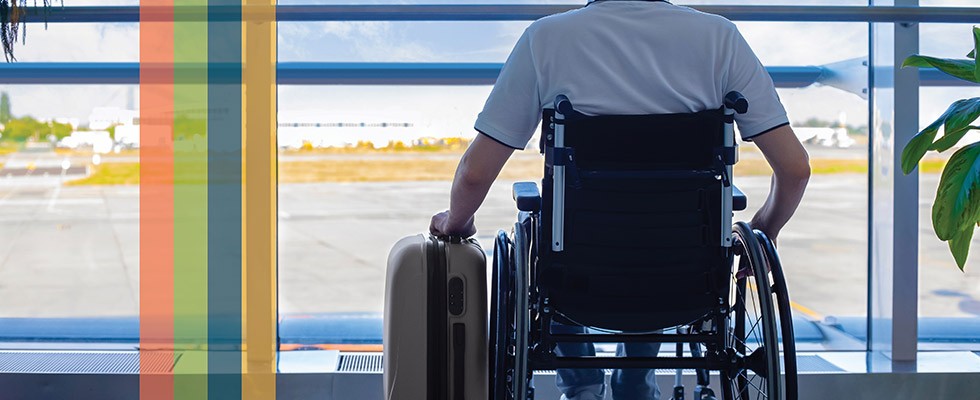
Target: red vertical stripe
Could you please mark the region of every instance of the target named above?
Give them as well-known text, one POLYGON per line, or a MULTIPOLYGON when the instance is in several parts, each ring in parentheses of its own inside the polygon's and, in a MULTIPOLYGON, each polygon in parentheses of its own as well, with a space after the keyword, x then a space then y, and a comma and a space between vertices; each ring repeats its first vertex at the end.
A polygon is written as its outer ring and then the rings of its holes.
POLYGON ((146 362, 151 356, 172 360, 174 329, 174 273, 173 266, 174 242, 173 149, 172 144, 174 97, 174 0, 140 0, 140 117, 141 134, 140 166, 140 357, 140 400, 174 400, 173 374, 159 368, 157 363, 146 362))

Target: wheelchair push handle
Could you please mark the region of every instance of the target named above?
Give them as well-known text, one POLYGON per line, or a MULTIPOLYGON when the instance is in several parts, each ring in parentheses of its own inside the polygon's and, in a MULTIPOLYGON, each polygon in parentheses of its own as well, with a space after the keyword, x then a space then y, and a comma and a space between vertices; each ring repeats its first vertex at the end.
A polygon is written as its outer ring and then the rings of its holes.
POLYGON ((725 95, 724 100, 724 106, 729 109, 733 110, 739 114, 745 114, 748 110, 748 102, 746 98, 739 92, 735 91, 731 91, 725 95))
POLYGON ((537 184, 534 182, 515 182, 512 187, 513 189, 512 194, 519 210, 527 212, 536 212, 541 210, 541 196, 537 184))
POLYGON ((555 98, 554 107, 559 113, 565 116, 570 116, 575 112, 572 104, 568 97, 564 94, 560 94, 555 98))

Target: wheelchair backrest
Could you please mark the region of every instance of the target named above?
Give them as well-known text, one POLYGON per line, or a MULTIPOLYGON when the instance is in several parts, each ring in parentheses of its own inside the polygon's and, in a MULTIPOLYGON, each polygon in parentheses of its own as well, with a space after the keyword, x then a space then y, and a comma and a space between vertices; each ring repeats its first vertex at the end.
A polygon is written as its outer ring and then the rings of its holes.
POLYGON ((542 209, 539 228, 538 289, 566 319, 588 326, 627 331, 649 331, 695 321, 711 314, 726 302, 731 263, 731 166, 734 162, 734 146, 729 115, 722 109, 685 114, 599 116, 557 115, 554 110, 545 110, 542 127, 542 151, 546 157, 545 175, 542 184, 542 209))

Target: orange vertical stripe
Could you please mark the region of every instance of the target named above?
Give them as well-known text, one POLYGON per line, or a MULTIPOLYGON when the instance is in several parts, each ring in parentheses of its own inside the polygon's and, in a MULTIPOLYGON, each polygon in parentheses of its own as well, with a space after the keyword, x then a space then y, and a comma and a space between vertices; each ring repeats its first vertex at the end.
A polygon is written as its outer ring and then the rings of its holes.
MULTIPOLYGON (((174 17, 173 0, 140 0, 140 123, 141 127, 140 178, 140 360, 148 360, 151 355, 173 359, 174 320, 173 221, 173 151, 172 142, 174 99, 174 45, 174 17)), ((172 400, 174 396, 173 376, 172 372, 151 369, 152 363, 140 362, 140 400, 172 400)))

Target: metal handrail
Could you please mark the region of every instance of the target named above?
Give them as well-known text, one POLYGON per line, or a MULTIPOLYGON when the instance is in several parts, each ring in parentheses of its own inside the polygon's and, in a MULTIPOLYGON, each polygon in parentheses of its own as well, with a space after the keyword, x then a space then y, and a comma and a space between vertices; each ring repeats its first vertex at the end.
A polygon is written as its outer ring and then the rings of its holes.
MULTIPOLYGON (((277 83, 285 85, 377 84, 396 85, 493 85, 503 65, 499 63, 386 63, 364 62, 279 62, 277 68, 277 83)), ((140 66, 138 62, 64 62, 60 63, 38 62, 20 62, 16 63, 0 63, 0 84, 140 84, 140 66)), ((159 66, 182 71, 179 83, 220 83, 222 69, 228 69, 230 78, 240 77, 240 73, 232 73, 232 69, 241 69, 241 64, 179 64, 172 66, 159 66)), ((777 66, 767 68, 777 87, 795 88, 809 86, 819 78, 822 71, 820 67, 788 67, 777 66)), ((152 65, 143 69, 154 69, 152 65)))
MULTIPOLYGON (((492 85, 498 76, 503 63, 398 63, 376 62, 279 62, 277 68, 277 83, 283 85, 380 85, 492 85)), ((140 84, 140 66, 138 62, 18 62, 14 63, 0 63, 0 84, 140 84)), ((818 66, 769 66, 767 70, 778 88, 802 88, 820 82, 826 68, 818 66)), ((178 83, 220 83, 224 75, 220 73, 223 68, 228 70, 229 84, 242 75, 231 71, 241 69, 241 65, 213 63, 209 65, 203 64, 175 64, 173 69, 185 72, 178 83)), ((934 69, 921 69, 920 74, 920 85, 926 87, 975 86, 975 84, 953 78, 934 69)))
MULTIPOLYGON (((276 7, 276 19, 280 22, 323 21, 528 21, 582 7, 580 4, 552 5, 463 5, 436 5, 375 4, 371 5, 280 5, 276 7)), ((823 22, 866 22, 975 23, 980 20, 980 8, 972 7, 793 6, 747 6, 693 5, 689 7, 705 12, 721 15, 731 20, 741 21, 798 22, 802 21, 823 22)), ((33 23, 101 23, 140 22, 140 6, 71 6, 52 8, 46 13, 37 7, 26 7, 25 21, 33 23)), ((166 8, 143 7, 145 20, 221 21, 270 19, 269 7, 187 6, 188 7, 166 8)))

